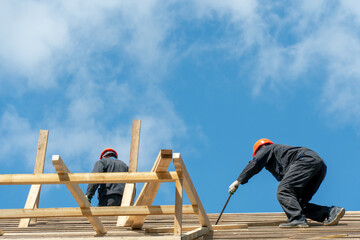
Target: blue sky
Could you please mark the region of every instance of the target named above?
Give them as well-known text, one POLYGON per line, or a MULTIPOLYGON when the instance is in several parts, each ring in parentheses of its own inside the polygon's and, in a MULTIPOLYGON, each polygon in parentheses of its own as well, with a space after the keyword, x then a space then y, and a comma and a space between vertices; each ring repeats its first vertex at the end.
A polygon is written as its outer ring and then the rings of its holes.
MULTIPOLYGON (((347 210, 359 210, 360 194, 357 186, 360 182, 358 153, 360 138, 360 70, 360 3, 356 1, 236 1, 171 1, 147 0, 141 1, 0 1, 0 130, 0 174, 33 172, 39 129, 50 130, 45 172, 52 173, 51 155, 59 154, 72 172, 89 172, 104 147, 112 147, 118 150, 119 158, 128 163, 132 119, 142 119, 139 162, 139 171, 149 171, 160 149, 169 148, 181 153, 207 212, 220 212, 228 196, 228 188, 251 158, 253 143, 260 138, 266 137, 277 143, 308 147, 319 153, 324 159, 328 167, 327 176, 312 201, 319 204, 344 206, 347 210)), ((226 212, 282 212, 276 198, 277 181, 264 169, 238 190, 229 203, 226 212)), ((77 206, 65 186, 43 186, 39 207, 67 207, 77 206)), ((1 186, 1 208, 23 208, 30 186, 1 186)), ((163 184, 154 204, 174 204, 174 185, 163 184)))

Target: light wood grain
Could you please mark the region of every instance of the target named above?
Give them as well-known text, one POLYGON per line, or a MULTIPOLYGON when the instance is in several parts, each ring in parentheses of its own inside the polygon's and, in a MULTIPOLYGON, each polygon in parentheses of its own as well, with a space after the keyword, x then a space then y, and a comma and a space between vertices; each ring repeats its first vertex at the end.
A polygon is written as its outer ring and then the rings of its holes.
MULTIPOLYGON (((133 120, 132 131, 131 142, 130 151, 129 168, 129 172, 136 172, 137 170, 138 161, 139 149, 140 139, 141 121, 139 120, 133 120)), ((136 192, 135 183, 126 183, 125 187, 121 204, 121 206, 129 206, 133 205, 134 200, 136 192)), ((127 220, 127 217, 122 216, 118 216, 117 226, 124 226, 127 220)))
MULTIPOLYGON (((34 170, 34 174, 43 173, 44 169, 46 154, 48 139, 49 131, 47 130, 40 130, 39 134, 37 150, 34 170)), ((41 185, 36 184, 38 185, 32 185, 29 192, 25 205, 24 209, 30 209, 37 208, 39 204, 40 195, 41 189, 41 185)), ((32 220, 32 223, 36 223, 36 219, 32 219, 27 218, 23 219, 20 219, 19 226, 17 227, 22 228, 28 227, 31 220, 32 220)))
MULTIPOLYGON (((152 204, 155 197, 160 186, 160 183, 154 182, 148 182, 144 184, 144 185, 134 205, 137 206, 145 205, 149 206, 152 204)), ((168 150, 162 149, 159 153, 157 158, 151 171, 151 172, 155 173, 160 174, 167 171, 172 158, 172 150, 168 150)), ((146 216, 139 216, 137 217, 129 217, 126 222, 124 226, 130 226, 134 229, 140 229, 145 221, 146 216)))
MULTIPOLYGON (((68 183, 70 184, 65 184, 68 189, 78 204, 82 211, 88 211, 91 206, 78 184, 68 183)), ((58 174, 63 174, 63 177, 65 177, 67 173, 71 173, 67 167, 60 157, 59 155, 53 155, 52 160, 53 165, 55 168, 58 174)), ((98 217, 88 216, 87 217, 88 219, 92 225, 95 231, 99 234, 106 234, 107 231, 101 221, 98 217)))
POLYGON ((109 173, 73 173, 61 174, 63 173, 55 174, 0 174, 0 185, 19 185, 42 184, 60 184, 71 183, 75 184, 88 183, 119 183, 134 182, 132 183, 141 182, 175 182, 178 178, 177 172, 162 172, 158 173, 152 172, 136 172, 132 173, 116 172, 109 173))
POLYGON ((192 181, 185 165, 180 154, 181 153, 175 153, 174 152, 173 157, 174 164, 176 168, 181 168, 183 173, 184 184, 184 188, 187 195, 192 205, 197 206, 199 210, 198 218, 202 227, 208 227, 210 231, 211 229, 212 231, 212 225, 207 215, 205 210, 199 197, 192 181))

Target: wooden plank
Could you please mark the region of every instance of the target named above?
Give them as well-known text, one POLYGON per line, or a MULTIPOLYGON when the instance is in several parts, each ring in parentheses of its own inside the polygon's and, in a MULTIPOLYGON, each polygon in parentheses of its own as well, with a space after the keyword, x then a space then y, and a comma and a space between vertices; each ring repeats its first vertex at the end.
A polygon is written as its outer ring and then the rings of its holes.
MULTIPOLYGON (((160 206, 131 206, 109 207, 70 208, 49 208, 27 209, 0 209, 0 219, 13 219, 25 217, 30 218, 36 217, 37 218, 62 217, 71 217, 94 216, 123 216, 154 215, 175 215, 175 205, 162 205, 160 206)), ((183 214, 196 214, 197 210, 191 205, 184 205, 182 211, 183 214)))
MULTIPOLYGON (((136 172, 137 170, 138 161, 139 147, 140 139, 141 121, 139 120, 133 120, 132 131, 131 142, 130 151, 129 168, 129 172, 136 172)), ((135 183, 126 183, 125 187, 121 204, 121 206, 129 206, 133 205, 134 200, 136 192, 135 183)), ((117 222, 117 226, 124 226, 127 220, 127 217, 121 216, 119 216, 117 222)))
POLYGON ((318 237, 313 237, 310 239, 328 239, 341 238, 346 237, 349 235, 347 234, 338 234, 334 235, 330 235, 318 237))
POLYGON ((61 174, 63 173, 55 174, 0 174, 0 185, 19 185, 42 184, 60 184, 71 183, 75 184, 90 183, 122 183, 131 182, 135 183, 140 182, 175 182, 178 178, 177 172, 171 172, 136 172, 132 173, 120 172, 96 173, 73 173, 61 174))
MULTIPOLYGON (((79 206, 83 211, 89 210, 91 206, 84 194, 79 185, 70 183, 71 184, 66 184, 67 187, 79 206)), ((58 174, 66 174, 70 172, 63 161, 62 160, 59 155, 53 155, 52 159, 53 165, 55 168, 58 174)), ((88 216, 87 217, 88 219, 92 225, 97 234, 106 234, 106 230, 100 219, 98 217, 88 216)))
MULTIPOLYGON (((148 182, 144 184, 144 185, 134 205, 137 206, 146 205, 150 206, 153 202, 160 186, 160 183, 154 182, 148 182)), ((168 150, 164 149, 159 151, 159 153, 157 158, 151 171, 156 173, 159 174, 163 172, 166 172, 168 168, 172 158, 172 150, 168 150)), ((138 229, 141 228, 145 220, 146 216, 140 216, 136 217, 129 217, 126 222, 124 226, 130 226, 134 229, 138 229)))
POLYGON ((180 153, 174 153, 173 156, 173 160, 175 167, 175 168, 179 168, 179 165, 181 167, 183 174, 184 184, 184 188, 187 195, 191 204, 198 207, 199 211, 198 218, 202 227, 208 227, 211 231, 212 229, 212 225, 207 215, 199 197, 191 179, 190 176, 182 159, 180 153))
MULTIPOLYGON (((246 224, 229 224, 227 225, 214 225, 212 226, 214 231, 219 230, 231 230, 248 228, 248 225, 246 224)), ((150 233, 170 233, 174 232, 174 227, 161 227, 157 228, 151 228, 145 229, 145 232, 150 233)), ((190 231, 194 230, 199 228, 199 226, 183 226, 182 229, 183 232, 190 231)))
POLYGON ((174 235, 177 236, 181 236, 182 232, 182 221, 183 201, 183 180, 182 178, 177 181, 176 180, 175 193, 175 205, 174 224, 174 235))
POLYGON ((205 235, 206 234, 210 232, 210 229, 207 227, 201 227, 199 228, 198 228, 185 234, 183 234, 181 239, 184 240, 190 240, 198 238, 205 235))
MULTIPOLYGON (((47 130, 40 130, 39 134, 37 150, 34 170, 34 174, 43 173, 44 169, 46 153, 48 140, 49 131, 47 130)), ((39 200, 41 188, 41 185, 32 185, 29 192, 27 200, 25 204, 25 209, 30 209, 37 208, 39 204, 39 200)), ((19 228, 23 228, 28 227, 29 224, 31 220, 31 219, 26 218, 28 219, 20 219, 20 221, 18 226, 19 228)), ((33 219, 33 223, 36 222, 36 219, 33 219)))

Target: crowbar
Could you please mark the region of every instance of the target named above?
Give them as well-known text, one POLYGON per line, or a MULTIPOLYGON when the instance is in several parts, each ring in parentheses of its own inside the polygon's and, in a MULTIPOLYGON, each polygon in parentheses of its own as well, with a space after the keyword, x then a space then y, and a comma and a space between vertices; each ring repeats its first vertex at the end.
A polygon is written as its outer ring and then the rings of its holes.
POLYGON ((232 195, 231 193, 230 193, 228 198, 219 216, 215 224, 216 225, 217 225, 226 207, 232 195))

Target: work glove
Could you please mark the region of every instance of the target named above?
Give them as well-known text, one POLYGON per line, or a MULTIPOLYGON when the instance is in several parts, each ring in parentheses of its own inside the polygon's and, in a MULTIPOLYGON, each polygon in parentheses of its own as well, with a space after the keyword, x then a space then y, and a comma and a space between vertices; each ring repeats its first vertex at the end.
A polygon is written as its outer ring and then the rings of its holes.
POLYGON ((240 184, 241 183, 237 180, 233 182, 229 187, 229 192, 230 194, 234 194, 240 184))
POLYGON ((87 199, 89 202, 90 204, 91 202, 92 196, 89 196, 85 195, 87 199))

